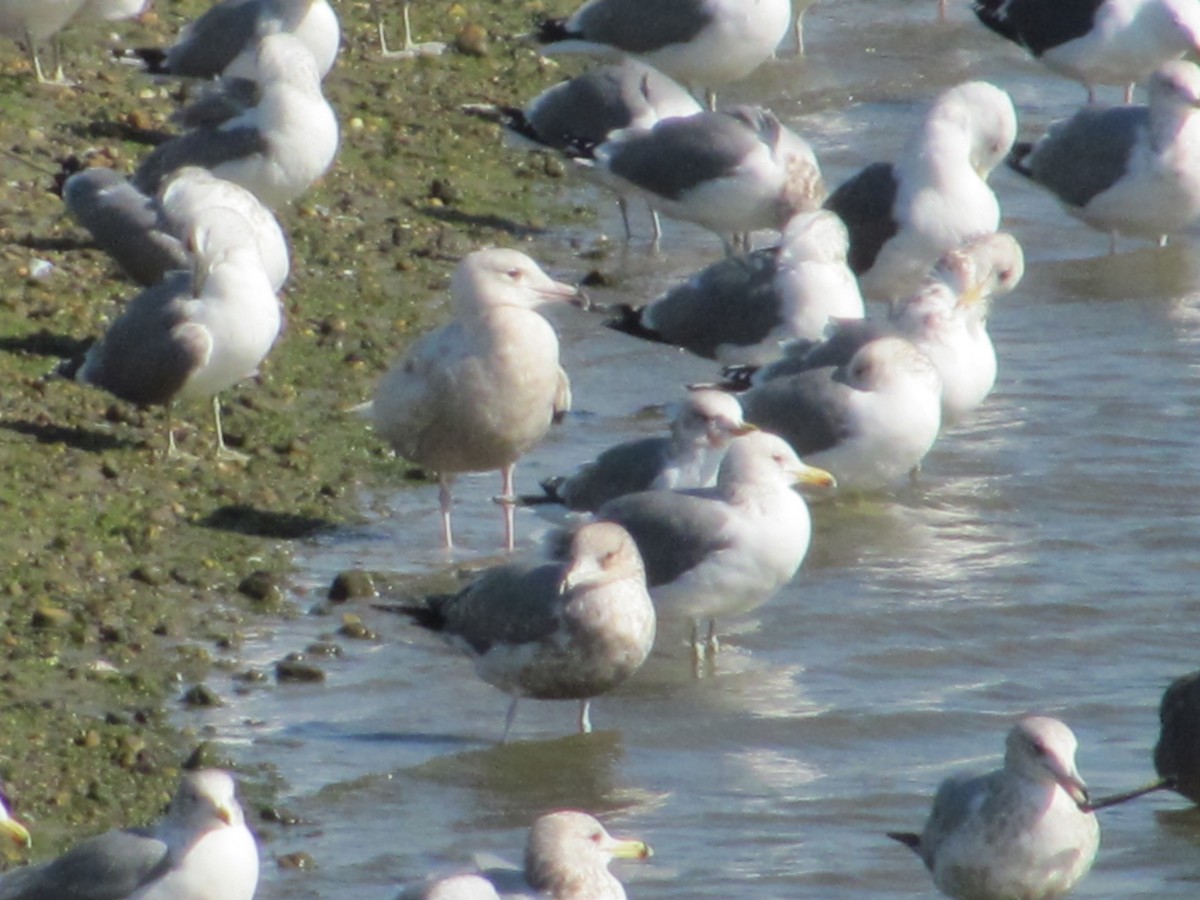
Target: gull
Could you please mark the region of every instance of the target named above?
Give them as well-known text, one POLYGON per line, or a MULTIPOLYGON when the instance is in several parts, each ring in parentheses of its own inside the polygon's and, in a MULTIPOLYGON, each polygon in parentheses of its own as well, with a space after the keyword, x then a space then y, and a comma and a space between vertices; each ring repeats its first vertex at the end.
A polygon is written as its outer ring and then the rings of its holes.
POLYGON ((590 0, 568 18, 543 21, 536 36, 544 54, 581 53, 605 57, 628 55, 639 59, 695 90, 700 85, 706 89, 709 108, 715 108, 714 88, 745 77, 772 56, 791 24, 791 6, 788 0, 661 0, 652 4, 638 0, 590 0))
POLYGON ((654 490, 630 494, 605 503, 596 513, 596 519, 618 523, 631 533, 645 561, 648 582, 659 618, 691 622, 693 666, 697 675, 706 656, 712 662, 719 648, 715 632, 715 618, 754 609, 765 602, 796 574, 807 552, 811 533, 811 520, 806 502, 792 487, 798 483, 829 487, 835 482, 829 473, 803 463, 783 439, 764 432, 751 432, 732 441, 721 463, 715 487, 682 491, 654 490), (708 621, 708 639, 701 641, 700 624, 708 621))
POLYGON ((1023 48, 1056 72, 1081 83, 1087 88, 1089 104, 1095 101, 1095 86, 1101 84, 1125 85, 1125 103, 1131 103, 1134 87, 1162 64, 1200 50, 1200 7, 1192 0, 972 0, 972 7, 979 20, 992 31, 1023 48))
POLYGON ((0 900, 42 900, 83 897, 120 900, 252 900, 258 881, 259 859, 255 839, 246 826, 243 811, 236 798, 234 779, 225 771, 209 769, 190 772, 183 777, 164 818, 149 829, 114 830, 84 841, 56 859, 39 865, 14 870, 0 877, 0 900))
POLYGON ((71 83, 64 76, 61 61, 61 51, 57 36, 59 32, 82 8, 86 0, 0 0, 0 34, 23 44, 38 83, 68 87, 71 83), (43 70, 37 51, 38 44, 52 38, 55 69, 53 76, 48 78, 43 70))
POLYGON ((649 129, 624 129, 593 149, 594 165, 601 175, 620 185, 619 192, 640 194, 651 207, 670 217, 697 223, 721 236, 730 255, 736 244, 748 245, 749 232, 763 228, 781 230, 796 213, 817 209, 826 194, 819 165, 810 145, 763 108, 742 106, 659 121, 649 129))
POLYGON ((930 359, 942 380, 942 425, 959 422, 982 403, 994 386, 997 374, 996 353, 986 326, 992 298, 1011 291, 1024 275, 1024 254, 1013 236, 1001 232, 982 236, 943 256, 915 295, 893 304, 886 319, 854 319, 837 321, 823 342, 797 342, 784 348, 784 358, 753 372, 733 370, 731 374, 743 383, 760 384, 798 372, 847 364, 855 352, 868 342, 890 334, 906 338, 930 359))
POLYGON ((951 777, 942 783, 934 799, 932 811, 921 834, 889 833, 890 837, 912 848, 922 859, 942 894, 963 900, 1007 900, 1011 898, 1054 898, 1066 894, 1091 868, 1099 843, 1099 825, 1088 807, 1088 794, 1075 766, 1076 738, 1064 723, 1051 717, 1032 716, 1022 719, 1007 736, 1004 767, 984 775, 951 777))
POLYGON ((917 467, 934 443, 941 426, 942 382, 931 360, 906 339, 888 335, 864 344, 844 365, 817 368, 770 380, 740 395, 747 421, 783 437, 807 461, 831 472, 841 490, 866 490, 881 489, 917 467))
POLYGON ((121 174, 108 167, 89 167, 69 177, 63 185, 62 198, 75 219, 90 232, 94 240, 132 279, 148 287, 159 282, 171 271, 192 267, 192 256, 185 246, 186 236, 211 208, 231 209, 241 215, 251 230, 264 267, 276 292, 282 287, 290 271, 287 241, 275 216, 249 190, 192 165, 175 171, 153 198, 142 193, 121 174))
MULTIPOLYGON (((280 333, 282 320, 281 307, 244 218, 232 209, 212 208, 193 227, 188 239, 194 258, 192 271, 171 272, 164 280, 135 297, 98 342, 92 345, 81 360, 63 364, 60 373, 77 381, 100 387, 133 404, 168 406, 178 399, 212 397, 219 457, 237 458, 241 456, 225 447, 217 393, 255 374, 280 333)), ((176 453, 171 420, 167 415, 168 456, 176 453)))
POLYGON ((278 208, 299 196, 331 166, 338 148, 338 124, 333 110, 322 95, 319 74, 310 50, 296 37, 284 32, 265 37, 258 46, 256 83, 260 94, 256 105, 218 125, 195 128, 158 146, 140 163, 131 180, 136 189, 153 194, 172 172, 189 165, 202 166, 217 176, 236 183, 253 192, 267 207, 278 208))
MULTIPOLYGON (((662 119, 692 115, 701 111, 701 106, 685 88, 652 67, 632 59, 626 59, 620 62, 594 67, 575 77, 548 88, 523 107, 501 107, 499 111, 507 144, 514 147, 565 153, 604 142, 611 134, 622 129, 647 130, 662 119)), ((594 167, 578 166, 579 170, 617 194, 627 239, 631 237, 626 200, 619 181, 606 180, 594 167)), ((660 227, 656 213, 652 211, 655 238, 660 237, 660 227)))
POLYGON ((462 874, 424 882, 406 889, 399 900, 489 900, 500 897, 541 897, 556 900, 625 900, 626 894, 622 885, 607 867, 613 859, 645 859, 653 855, 651 848, 641 840, 613 838, 598 820, 582 811, 562 810, 540 816, 530 829, 523 871, 514 867, 492 868, 477 874, 462 874))
POLYGON ((864 304, 855 278, 847 265, 847 232, 838 215, 825 210, 798 213, 785 226, 779 246, 717 261, 653 301, 637 309, 622 305, 619 318, 607 323, 611 328, 640 337, 678 346, 726 365, 760 366, 780 357, 782 344, 798 339, 819 340, 831 318, 852 319, 864 316, 864 304))
POLYGON ((340 41, 340 28, 337 16, 327 0, 222 0, 183 28, 176 42, 168 48, 138 48, 130 51, 144 62, 151 73, 210 79, 224 74, 253 76, 258 43, 264 38, 275 33, 291 33, 303 42, 312 54, 320 79, 328 73, 336 59, 340 41))
POLYGON ((656 626, 655 610, 647 592, 644 566, 636 546, 624 528, 607 522, 586 523, 572 534, 560 561, 532 565, 516 563, 489 568, 459 594, 429 598, 423 606, 386 607, 409 616, 419 625, 438 633, 473 659, 478 677, 512 696, 502 741, 509 739, 520 697, 548 700, 579 700, 579 732, 591 732, 589 711, 591 698, 615 688, 640 668, 652 648, 656 626))
POLYGON ((575 511, 594 511, 607 501, 623 495, 645 490, 703 488, 714 484, 720 464, 731 441, 753 429, 744 423, 740 403, 731 395, 717 389, 692 389, 671 423, 669 435, 639 439, 610 447, 570 476, 548 479, 541 484, 546 496, 527 499, 532 503, 559 503, 575 511))
POLYGON ((1068 119, 1055 124, 1038 142, 1018 144, 1009 164, 1016 171, 1054 193, 1069 214, 1110 235, 1110 251, 1115 252, 1118 233, 1157 239, 1164 246, 1168 234, 1181 230, 1200 215, 1200 66, 1181 60, 1163 65, 1149 80, 1149 106, 1125 106, 1106 109, 1084 108, 1068 119))
POLYGON ((551 280, 527 255, 514 250, 492 249, 472 252, 461 261, 450 282, 456 321, 421 338, 395 363, 379 384, 372 401, 356 408, 371 419, 377 432, 404 458, 438 474, 443 546, 451 548, 451 486, 456 473, 496 470, 502 471, 502 501, 505 512, 505 545, 510 551, 515 545, 513 472, 516 460, 544 437, 552 422, 570 409, 570 384, 560 364, 556 331, 535 309, 543 303, 577 298, 577 288, 551 280))
POLYGON ((1005 92, 985 82, 968 82, 941 93, 926 113, 896 163, 874 163, 841 184, 824 204, 844 219, 850 235, 850 266, 859 276, 864 297, 889 301, 911 295, 937 260, 965 240, 998 229, 1000 213, 998 200, 984 179, 1005 158, 1016 136, 1016 118, 1011 100, 1005 92))

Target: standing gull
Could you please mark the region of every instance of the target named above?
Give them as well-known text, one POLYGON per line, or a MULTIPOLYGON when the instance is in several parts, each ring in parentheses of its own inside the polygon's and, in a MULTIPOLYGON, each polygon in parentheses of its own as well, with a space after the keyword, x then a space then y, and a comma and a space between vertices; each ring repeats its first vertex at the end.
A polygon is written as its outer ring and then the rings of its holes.
POLYGON ((243 811, 235 796, 235 782, 228 773, 218 770, 200 770, 184 775, 164 818, 151 828, 115 830, 84 841, 61 856, 44 864, 14 870, 0 878, 0 900, 65 900, 69 898, 99 898, 103 900, 251 900, 255 893, 259 871, 258 850, 253 836, 245 824, 243 811))
POLYGON ((574 532, 561 562, 503 565, 488 570, 458 594, 430 598, 424 606, 388 607, 411 617, 418 625, 444 635, 447 641, 472 657, 479 677, 512 696, 502 740, 508 739, 521 697, 547 700, 580 700, 579 731, 590 733, 589 700, 618 686, 641 667, 653 646, 656 624, 655 610, 647 592, 645 573, 637 548, 625 529, 608 522, 586 524, 574 532))
POLYGON ((817 209, 826 194, 818 162, 809 144, 785 126, 767 109, 743 106, 660 121, 649 130, 625 129, 593 149, 594 163, 601 174, 619 184, 620 191, 640 194, 654 208, 665 215, 702 225, 721 236, 730 255, 737 243, 747 246, 750 232, 761 228, 781 230, 796 213, 817 209))
POLYGON ((850 319, 863 317, 864 307, 858 284, 847 265, 847 231, 838 216, 825 210, 797 214, 785 227, 780 246, 724 259, 712 264, 657 299, 640 308, 621 306, 621 317, 607 324, 614 329, 652 340, 675 345, 727 365, 760 366, 779 357, 783 343, 798 339, 819 340, 831 318, 850 319))
POLYGON ((382 379, 371 402, 360 409, 371 418, 377 431, 401 456, 438 474, 443 544, 452 548, 450 521, 452 480, 458 472, 502 471, 502 499, 505 509, 505 546, 511 550, 515 545, 513 472, 516 460, 544 437, 554 419, 565 413, 571 404, 568 378, 559 363, 558 339, 552 326, 535 310, 540 304, 576 298, 576 288, 552 280, 526 255, 515 250, 495 249, 472 252, 462 260, 452 278, 451 289, 456 321, 419 339, 382 379))
POLYGON ((691 390, 672 422, 669 436, 643 438, 610 447, 570 476, 550 479, 541 483, 546 497, 530 499, 532 503, 560 503, 573 511, 594 511, 611 499, 643 490, 711 487, 716 478, 718 469, 731 440, 753 429, 744 423, 740 404, 731 394, 711 389, 691 390))
POLYGON ((1128 106, 1105 109, 1086 107, 1067 120, 1055 124, 1039 142, 1018 144, 1009 163, 1014 170, 1054 193, 1069 214, 1110 235, 1110 249, 1115 252, 1118 233, 1154 238, 1165 244, 1167 235, 1185 228, 1200 215, 1200 66, 1181 60, 1163 65, 1149 80, 1149 106, 1128 106))
MULTIPOLYGON (((282 322, 281 306, 262 263, 248 223, 234 210, 212 208, 193 227, 188 239, 194 253, 193 270, 172 272, 163 281, 136 296, 80 361, 64 365, 62 374, 102 388, 131 403, 142 405, 168 405, 181 398, 212 397, 219 456, 239 457, 225 447, 217 393, 255 374, 280 333, 282 322)), ((167 416, 168 454, 176 453, 171 421, 167 416)))
POLYGON ((542 24, 537 37, 545 54, 582 53, 607 57, 626 55, 635 57, 694 89, 706 88, 710 109, 715 107, 714 88, 745 77, 772 56, 791 23, 791 7, 788 0, 660 0, 650 3, 639 0, 590 0, 568 18, 549 20, 542 24))
POLYGON ((1096 84, 1124 85, 1126 103, 1131 102, 1134 86, 1161 65, 1200 49, 1200 6, 1192 0, 972 0, 973 11, 983 24, 1002 37, 1022 47, 1053 70, 1086 86, 1089 103, 1094 101, 1096 84))
POLYGON ((763 432, 753 432, 735 439, 727 450, 713 488, 683 491, 653 490, 626 495, 604 504, 596 513, 598 519, 619 523, 631 533, 644 559, 650 591, 660 618, 691 622, 693 663, 697 674, 706 654, 712 661, 718 649, 714 619, 762 605, 796 574, 807 552, 811 534, 811 520, 806 502, 792 487, 798 483, 828 487, 835 483, 829 473, 804 464, 783 439, 763 432), (709 622, 707 641, 701 641, 700 622, 709 622))
POLYGON ((553 900, 626 900, 624 888, 607 867, 613 859, 646 859, 652 855, 651 848, 640 840, 613 838, 598 820, 587 813, 565 810, 540 816, 531 828, 526 848, 523 872, 515 868, 492 868, 477 874, 457 875, 422 883, 406 889, 399 900, 488 900, 499 897, 541 897, 553 900))
POLYGON ((331 166, 338 148, 339 132, 335 114, 322 94, 318 71, 310 50, 296 37, 283 32, 266 37, 258 46, 256 81, 259 93, 256 105, 218 125, 198 127, 160 145, 140 163, 131 181, 143 193, 154 193, 171 173, 185 166, 200 166, 251 191, 267 206, 275 209, 297 198, 331 166))
POLYGON ((1013 898, 1055 898, 1066 894, 1090 869, 1099 845, 1099 828, 1094 814, 1087 809, 1088 793, 1075 765, 1076 738, 1066 725, 1054 718, 1033 716, 1021 720, 1008 734, 1004 767, 985 775, 951 777, 941 784, 922 834, 889 833, 892 838, 914 849, 931 872, 937 888, 948 896, 962 900, 1009 900, 1013 898))
POLYGON ((843 366, 818 368, 769 380, 740 396, 747 420, 786 439, 796 451, 812 463, 830 471, 841 489, 866 490, 882 488, 915 469, 931 448, 941 427, 941 380, 931 360, 906 339, 889 335, 863 345, 843 366))
POLYGON ((943 92, 929 109, 896 164, 874 163, 841 184, 824 204, 843 218, 850 234, 850 267, 859 275, 864 296, 873 299, 892 300, 911 295, 940 256, 972 237, 997 230, 1000 221, 999 203, 984 179, 1010 150, 1016 133, 1015 111, 1007 93, 985 82, 969 82, 943 92))

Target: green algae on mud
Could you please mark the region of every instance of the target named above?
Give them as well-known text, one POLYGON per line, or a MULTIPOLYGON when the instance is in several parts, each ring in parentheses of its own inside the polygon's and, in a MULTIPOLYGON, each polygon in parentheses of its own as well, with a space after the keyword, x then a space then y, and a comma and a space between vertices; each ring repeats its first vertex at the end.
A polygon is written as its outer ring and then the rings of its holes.
POLYGON ((501 149, 497 126, 459 113, 463 103, 521 103, 563 75, 517 38, 537 16, 571 7, 533 2, 446 3, 426 6, 421 30, 448 39, 468 25, 488 32, 488 53, 398 62, 379 59, 368 3, 340 4, 344 48, 325 88, 343 127, 342 147, 334 171, 280 218, 293 244, 293 271, 283 295, 288 325, 256 383, 244 384, 222 396, 228 440, 249 456, 244 465, 213 460, 211 421, 204 403, 176 409, 177 435, 194 460, 163 460, 165 418, 161 410, 137 410, 99 391, 46 377, 59 358, 77 353, 137 291, 64 215, 50 187, 59 158, 89 154, 127 170, 146 149, 125 139, 139 129, 167 128, 180 88, 151 80, 109 58, 107 31, 117 31, 124 45, 163 44, 207 4, 165 1, 146 23, 78 24, 64 33, 65 61, 76 88, 36 86, 18 49, 0 46, 0 146, 16 155, 0 158, 0 375, 6 385, 0 407, 0 513, 5 523, 0 581, 4 627, 0 640, 0 775, 34 833, 36 859, 52 854, 86 833, 156 817, 173 790, 181 763, 199 740, 179 700, 214 665, 233 666, 246 624, 280 613, 236 590, 255 571, 286 584, 291 542, 358 518, 356 486, 398 483, 402 468, 346 409, 367 396, 389 360, 414 334, 445 317, 441 298, 456 257, 478 245, 521 244, 554 222, 585 220, 590 214, 558 203, 540 163, 501 149))

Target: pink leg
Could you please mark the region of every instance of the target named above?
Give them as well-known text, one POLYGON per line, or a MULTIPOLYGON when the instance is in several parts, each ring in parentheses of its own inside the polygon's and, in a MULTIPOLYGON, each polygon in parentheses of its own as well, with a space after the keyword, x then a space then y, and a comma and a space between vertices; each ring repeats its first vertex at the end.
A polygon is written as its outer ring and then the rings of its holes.
POLYGON ((516 464, 510 464, 501 469, 502 479, 502 492, 499 500, 503 507, 505 518, 505 549, 511 553, 515 548, 515 497, 513 476, 516 464))
POLYGON ((439 504, 441 513, 443 546, 448 550, 453 549, 452 536, 450 518, 452 502, 451 491, 452 476, 440 475, 439 480, 439 504))

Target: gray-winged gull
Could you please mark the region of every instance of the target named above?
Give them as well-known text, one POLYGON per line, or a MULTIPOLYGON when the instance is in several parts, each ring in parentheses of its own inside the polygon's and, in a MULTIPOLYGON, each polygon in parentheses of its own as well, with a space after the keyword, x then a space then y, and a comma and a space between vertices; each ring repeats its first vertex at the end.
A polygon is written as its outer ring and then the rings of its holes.
POLYGON ((310 51, 298 38, 286 32, 266 36, 258 45, 257 65, 258 103, 245 112, 214 127, 197 127, 159 146, 140 163, 131 180, 140 191, 153 194, 171 173, 185 166, 199 166, 250 190, 268 207, 275 208, 293 201, 330 167, 337 152, 339 137, 336 115, 323 96, 317 67, 310 51))
POLYGON ((829 487, 835 482, 829 473, 805 464, 782 439, 764 432, 753 432, 735 439, 725 453, 714 488, 681 491, 651 490, 622 496, 601 506, 595 517, 620 524, 633 535, 646 565, 647 581, 660 618, 691 623, 693 663, 697 672, 706 654, 712 661, 718 648, 714 619, 753 609, 767 601, 796 574, 807 552, 811 533, 811 520, 806 502, 792 487, 799 483, 829 487), (701 641, 700 622, 709 622, 708 641, 701 641))
POLYGON ((1192 223, 1200 214, 1200 66, 1179 60, 1162 66, 1149 80, 1149 106, 1129 106, 1106 109, 1086 108, 1054 126, 1037 143, 1023 143, 1014 148, 1011 164, 1016 171, 1051 191, 1061 202, 1065 210, 1094 228, 1109 233, 1114 252, 1118 233, 1158 239, 1165 244, 1166 236, 1192 223))
POLYGON ((912 294, 938 258, 967 239, 998 229, 1000 216, 999 203, 985 179, 1011 148, 1016 132, 1015 110, 1007 93, 985 82, 968 82, 941 93, 926 113, 896 163, 874 163, 841 184, 824 204, 843 218, 850 233, 850 266, 859 276, 864 297, 891 300, 912 294))
POLYGON ((594 460, 583 465, 573 475, 543 480, 544 497, 527 498, 532 503, 560 503, 572 510, 592 512, 611 499, 639 491, 659 489, 683 489, 709 487, 715 482, 718 469, 730 442, 752 428, 744 423, 740 405, 734 396, 719 390, 692 389, 672 420, 669 435, 629 441, 606 449, 594 460))
POLYGON ((515 720, 519 698, 580 701, 579 731, 590 732, 589 706, 591 698, 615 688, 639 669, 652 648, 656 627, 655 609, 648 594, 642 559, 630 535, 620 525, 594 521, 573 532, 560 561, 537 564, 512 563, 488 569, 459 594, 429 598, 423 606, 387 607, 412 617, 417 624, 436 632, 471 657, 481 679, 512 696, 503 737, 506 741, 515 720))
POLYGON ((9 807, 9 802, 3 791, 0 791, 0 830, 7 839, 18 848, 22 850, 28 849, 32 843, 30 834, 24 824, 12 816, 9 807))
MULTIPOLYGON (((129 402, 141 405, 168 405, 181 398, 212 397, 219 456, 238 456, 225 448, 217 393, 255 374, 280 333, 283 319, 280 304, 245 219, 233 210, 212 207, 194 227, 187 240, 194 250, 193 270, 175 272, 135 297, 79 362, 64 366, 63 374, 104 389, 129 402)), ((168 453, 176 452, 169 414, 167 415, 168 453)))
POLYGON ((749 375, 738 372, 734 376, 758 384, 807 370, 846 364, 857 350, 870 341, 890 334, 906 338, 930 358, 942 381, 942 425, 958 422, 982 403, 994 385, 997 373, 996 353, 986 326, 992 297, 1012 291, 1024 273, 1024 256, 1019 244, 1009 233, 984 235, 943 256, 917 293, 893 304, 885 320, 840 320, 821 343, 801 342, 787 346, 783 358, 749 375))
POLYGON ((558 338, 552 326, 535 309, 542 304, 576 298, 575 287, 551 280, 528 256, 515 250, 493 249, 473 252, 461 260, 450 283, 456 321, 420 338, 392 367, 378 385, 373 400, 359 409, 372 420, 376 430, 401 456, 438 474, 443 545, 452 547, 450 520, 452 482, 457 473, 501 470, 505 518, 505 545, 511 550, 515 543, 513 516, 513 471, 516 460, 544 437, 554 419, 570 409, 570 384, 559 362, 558 338))
POLYGON ((740 395, 747 420, 786 439, 807 461, 831 472, 841 490, 868 490, 882 488, 915 469, 933 445, 941 426, 941 379, 929 358, 906 339, 889 335, 866 343, 844 365, 818 368, 770 380, 740 395))
POLYGON ((1131 102, 1133 87, 1164 63, 1200 50, 1200 6, 1191 0, 972 0, 972 7, 979 20, 992 31, 1022 47, 1053 70, 1087 86, 1089 103, 1095 99, 1095 85, 1110 84, 1126 86, 1125 103, 1131 102))
POLYGON ((523 869, 494 867, 477 874, 462 874, 424 882, 406 889, 398 900, 490 900, 497 897, 539 897, 557 900, 625 900, 626 893, 620 882, 607 868, 612 859, 646 859, 652 855, 651 847, 639 840, 614 838, 592 815, 578 811, 564 810, 543 815, 536 820, 530 830, 523 869))
POLYGON ((123 175, 107 167, 92 167, 70 176, 63 185, 63 200, 74 217, 131 278, 146 286, 154 285, 170 271, 192 267, 192 256, 185 244, 187 235, 212 207, 230 209, 240 214, 251 230, 264 267, 276 291, 282 287, 289 273, 289 252, 283 232, 273 213, 246 189, 197 167, 185 167, 173 173, 153 199, 138 191, 123 175))
POLYGON ((43 864, 14 870, 0 877, 0 900, 44 900, 88 897, 106 900, 251 900, 255 893, 259 871, 258 849, 235 795, 234 779, 221 770, 201 770, 185 774, 163 819, 150 828, 111 831, 79 843, 62 856, 43 864))
POLYGON ((543 21, 536 36, 546 54, 575 52, 601 56, 631 55, 694 89, 706 88, 710 109, 715 103, 713 88, 745 77, 772 56, 791 23, 791 6, 788 0, 661 0, 652 4, 637 0, 590 0, 568 18, 543 21))
POLYGON ((758 107, 741 106, 662 120, 649 129, 625 129, 593 149, 594 165, 603 176, 617 183, 619 192, 640 194, 653 208, 668 216, 696 223, 719 234, 731 254, 736 243, 748 244, 749 233, 758 229, 781 230, 796 213, 818 209, 826 193, 817 159, 808 143, 782 124, 772 112, 758 107))
POLYGON ((1007 736, 1004 768, 983 775, 950 777, 940 785, 922 834, 892 833, 888 835, 916 851, 932 874, 936 887, 948 896, 962 900, 1008 900, 1012 898, 1056 898, 1068 892, 1090 869, 1099 845, 1099 826, 1093 813, 1086 810, 1089 795, 1075 765, 1076 738, 1067 726, 1053 717, 1033 716, 1021 720, 1007 736))
MULTIPOLYGON (((521 108, 503 106, 500 110, 507 144, 530 149, 565 152, 602 143, 614 132, 623 129, 648 129, 662 119, 695 114, 701 111, 700 103, 678 83, 650 66, 632 59, 626 59, 622 62, 593 67, 575 77, 551 86, 521 108)), ((594 179, 617 193, 627 238, 631 237, 626 200, 619 183, 602 179, 594 179)), ((659 234, 658 214, 653 212, 655 236, 659 234)), ((578 167, 584 174, 592 171, 590 167, 578 167)))
POLYGON ((327 0, 222 0, 182 29, 176 42, 167 48, 139 48, 131 51, 145 62, 150 72, 207 79, 223 75, 252 76, 258 42, 274 33, 292 33, 303 42, 312 54, 320 79, 327 74, 336 59, 340 42, 340 28, 337 16, 327 0))
POLYGON ((762 365, 778 358, 783 344, 797 339, 816 340, 822 336, 831 318, 845 319, 862 318, 865 309, 857 281, 847 265, 847 233, 839 217, 827 210, 796 214, 784 229, 779 246, 717 261, 639 309, 622 305, 620 317, 607 324, 616 330, 681 347, 726 365, 762 365))

